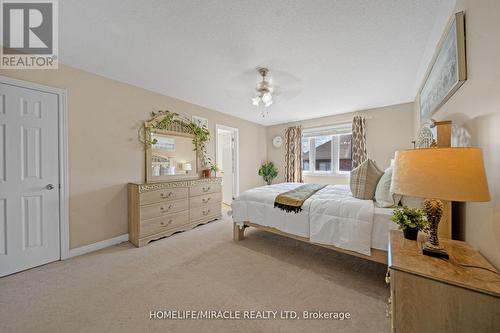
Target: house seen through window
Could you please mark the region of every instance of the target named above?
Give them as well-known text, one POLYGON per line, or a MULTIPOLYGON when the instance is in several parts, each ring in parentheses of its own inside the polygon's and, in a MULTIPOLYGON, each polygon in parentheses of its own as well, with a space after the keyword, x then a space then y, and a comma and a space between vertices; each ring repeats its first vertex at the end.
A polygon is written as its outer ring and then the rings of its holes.
POLYGON ((347 173, 351 171, 352 165, 352 147, 351 143, 352 139, 351 128, 351 124, 345 124, 334 126, 315 129, 307 129, 303 131, 302 142, 302 168, 304 173, 330 174, 341 173, 347 173))

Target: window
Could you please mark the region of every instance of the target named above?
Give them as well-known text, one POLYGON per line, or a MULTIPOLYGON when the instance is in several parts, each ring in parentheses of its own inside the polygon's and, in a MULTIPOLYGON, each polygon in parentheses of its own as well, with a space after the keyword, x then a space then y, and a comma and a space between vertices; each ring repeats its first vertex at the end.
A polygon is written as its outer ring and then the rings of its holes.
POLYGON ((332 172, 332 136, 317 136, 312 138, 314 145, 315 166, 313 171, 328 172, 332 172))
POLYGON ((343 135, 339 135, 339 172, 348 172, 352 170, 352 134, 345 134, 343 135))
POLYGON ((307 171, 309 171, 309 160, 310 162, 309 155, 310 143, 309 138, 305 137, 302 137, 302 170, 307 171))
POLYGON ((304 129, 301 143, 302 149, 302 168, 304 173, 308 174, 324 174, 347 173, 351 171, 352 167, 352 146, 351 124, 344 124, 335 126, 313 129, 304 129))

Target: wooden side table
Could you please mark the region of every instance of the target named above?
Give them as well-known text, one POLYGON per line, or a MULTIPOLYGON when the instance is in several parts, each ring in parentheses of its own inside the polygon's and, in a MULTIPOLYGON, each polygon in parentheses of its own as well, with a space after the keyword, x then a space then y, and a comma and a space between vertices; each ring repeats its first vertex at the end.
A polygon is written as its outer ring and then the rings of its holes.
POLYGON ((401 231, 391 231, 388 255, 388 275, 386 280, 390 285, 391 294, 389 301, 392 332, 417 332, 421 333, 430 332, 450 333, 469 332, 500 332, 500 276, 488 270, 465 266, 477 266, 496 271, 494 267, 482 256, 465 242, 450 240, 439 240, 448 251, 450 256, 449 261, 422 255, 421 246, 425 236, 420 233, 418 241, 405 240, 401 231))

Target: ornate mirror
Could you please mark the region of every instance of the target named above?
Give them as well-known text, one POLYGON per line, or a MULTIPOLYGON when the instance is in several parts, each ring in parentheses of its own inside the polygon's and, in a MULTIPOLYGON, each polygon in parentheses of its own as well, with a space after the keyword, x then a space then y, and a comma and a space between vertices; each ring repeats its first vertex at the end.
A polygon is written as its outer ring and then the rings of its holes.
POLYGON ((209 131, 201 128, 187 119, 182 117, 175 113, 167 111, 159 111, 152 114, 153 118, 145 123, 140 131, 139 136, 144 141, 146 153, 145 153, 146 183, 195 178, 199 178, 198 169, 199 159, 203 160, 206 153, 205 143, 209 140, 209 131))
POLYGON ((192 142, 193 136, 191 135, 168 131, 158 131, 150 132, 150 139, 152 143, 146 151, 146 182, 153 182, 173 180, 188 178, 194 178, 198 177, 197 168, 197 155, 192 142))

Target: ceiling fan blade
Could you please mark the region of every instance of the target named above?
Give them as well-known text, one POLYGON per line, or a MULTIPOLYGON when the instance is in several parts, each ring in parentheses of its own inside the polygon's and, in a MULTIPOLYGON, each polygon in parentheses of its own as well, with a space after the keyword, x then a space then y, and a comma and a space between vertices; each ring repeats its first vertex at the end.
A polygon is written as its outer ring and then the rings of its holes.
MULTIPOLYGON (((262 79, 256 68, 253 69, 249 69, 237 75, 230 78, 224 90, 226 96, 232 99, 249 100, 256 95, 255 87, 262 79)), ((273 96, 279 96, 279 100, 288 100, 297 96, 302 92, 302 80, 295 76, 287 72, 270 68, 269 73, 266 79, 273 87, 273 96)))

